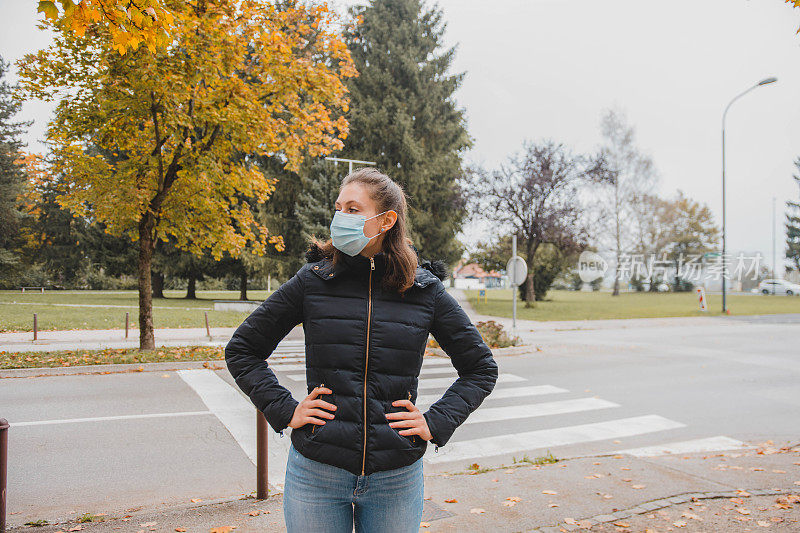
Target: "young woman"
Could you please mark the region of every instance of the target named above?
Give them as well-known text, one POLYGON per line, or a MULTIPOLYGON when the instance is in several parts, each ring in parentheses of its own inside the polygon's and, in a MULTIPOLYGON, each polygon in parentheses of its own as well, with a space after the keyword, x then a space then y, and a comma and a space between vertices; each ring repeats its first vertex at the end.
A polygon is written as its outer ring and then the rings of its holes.
POLYGON ((446 290, 442 281, 446 276, 442 261, 421 264, 406 234, 406 195, 398 184, 376 169, 363 168, 348 175, 341 184, 330 228, 332 239, 324 243, 313 240, 306 254, 307 263, 257 308, 237 329, 225 349, 226 364, 239 387, 248 395, 276 432, 292 427, 283 496, 286 527, 289 532, 364 532, 418 532, 423 508, 423 457, 429 440, 438 448, 445 445, 455 430, 494 389, 499 369, 488 346, 455 299, 446 290), (279 382, 265 360, 284 336, 301 322, 304 330, 308 396, 298 402, 279 382), (415 406, 420 371, 429 332, 449 356, 460 377, 423 413, 415 406))

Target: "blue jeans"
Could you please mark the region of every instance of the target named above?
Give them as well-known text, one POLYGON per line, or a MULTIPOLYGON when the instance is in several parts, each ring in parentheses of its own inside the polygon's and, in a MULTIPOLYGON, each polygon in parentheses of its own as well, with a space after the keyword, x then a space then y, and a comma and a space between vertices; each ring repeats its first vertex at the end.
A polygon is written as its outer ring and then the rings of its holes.
POLYGON ((352 533, 354 525, 356 533, 418 533, 423 510, 424 484, 422 458, 409 466, 365 475, 355 475, 344 469, 309 459, 290 446, 286 469, 283 500, 284 517, 288 533, 352 533))

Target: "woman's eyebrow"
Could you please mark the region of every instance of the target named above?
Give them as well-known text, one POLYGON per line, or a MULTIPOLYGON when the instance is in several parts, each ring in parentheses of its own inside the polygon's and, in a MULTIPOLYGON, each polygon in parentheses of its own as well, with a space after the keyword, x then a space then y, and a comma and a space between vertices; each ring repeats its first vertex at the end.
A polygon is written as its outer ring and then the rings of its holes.
MULTIPOLYGON (((344 203, 346 204, 353 204, 357 206, 361 207, 361 204, 358 202, 354 200, 349 200, 344 203)), ((341 202, 337 201, 336 200, 335 205, 339 205, 340 203, 341 202)))

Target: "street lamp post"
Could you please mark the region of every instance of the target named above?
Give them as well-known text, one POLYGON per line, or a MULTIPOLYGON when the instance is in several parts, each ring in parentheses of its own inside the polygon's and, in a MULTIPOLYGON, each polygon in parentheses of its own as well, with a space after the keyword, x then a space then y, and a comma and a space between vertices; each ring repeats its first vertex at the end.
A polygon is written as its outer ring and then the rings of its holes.
POLYGON ((338 165, 338 162, 343 162, 348 163, 349 167, 348 169, 348 173, 352 173, 353 169, 353 163, 359 163, 363 164, 374 165, 378 163, 371 161, 364 161, 360 160, 348 159, 333 157, 327 157, 324 159, 334 161, 335 165, 338 165))
POLYGON ((725 126, 726 116, 729 109, 734 102, 749 92, 761 86, 773 83, 777 81, 776 77, 771 77, 761 80, 760 82, 734 97, 725 108, 722 119, 722 311, 724 315, 727 311, 726 300, 726 276, 727 272, 726 267, 726 204, 725 200, 726 196, 725 191, 725 126))

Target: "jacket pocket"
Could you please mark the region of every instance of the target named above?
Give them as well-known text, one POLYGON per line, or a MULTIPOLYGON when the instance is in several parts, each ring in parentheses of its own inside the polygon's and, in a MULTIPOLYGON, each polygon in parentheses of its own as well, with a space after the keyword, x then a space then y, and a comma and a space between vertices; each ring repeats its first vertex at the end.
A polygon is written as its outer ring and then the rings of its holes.
MULTIPOLYGON (((326 423, 321 425, 310 423, 306 424, 307 426, 311 426, 308 433, 308 437, 313 440, 317 438, 327 427, 334 419, 325 418, 321 416, 317 416, 317 418, 323 419, 326 423)), ((321 394, 317 396, 317 398, 337 406, 333 392, 330 394, 321 394)), ((336 411, 332 411, 323 407, 319 407, 320 410, 336 415, 336 411)), ((318 387, 325 387, 324 383, 320 383, 318 387)))
MULTIPOLYGON (((417 446, 421 438, 417 435, 403 435, 398 432, 410 428, 402 427, 395 427, 389 426, 389 430, 393 432, 400 442, 401 441, 406 446, 417 446)), ((401 398, 384 402, 384 408, 386 413, 405 412, 410 412, 405 406, 396 406, 391 404, 401 398)), ((388 427, 389 424, 399 420, 400 419, 385 419, 388 427)), ((406 390, 406 397, 401 399, 411 399, 411 392, 406 390)))

